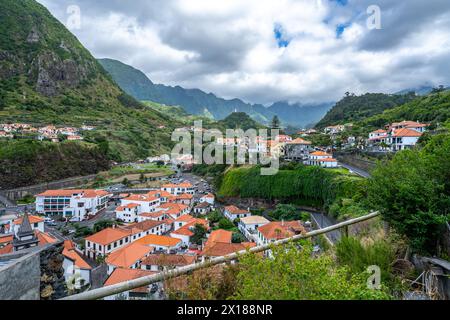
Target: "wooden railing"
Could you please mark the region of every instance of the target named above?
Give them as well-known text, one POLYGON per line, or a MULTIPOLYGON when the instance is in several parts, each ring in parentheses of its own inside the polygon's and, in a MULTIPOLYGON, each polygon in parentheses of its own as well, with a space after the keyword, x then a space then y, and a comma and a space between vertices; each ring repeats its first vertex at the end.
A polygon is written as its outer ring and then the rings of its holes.
POLYGON ((241 255, 248 253, 259 253, 269 250, 275 246, 281 246, 292 242, 317 236, 341 229, 344 229, 344 234, 348 234, 348 226, 372 219, 380 215, 380 212, 374 212, 367 215, 342 222, 332 226, 310 232, 302 235, 298 235, 271 243, 266 245, 254 247, 249 250, 242 251, 225 256, 214 258, 210 260, 167 271, 152 275, 105 287, 66 297, 61 300, 94 300, 99 299, 135 289, 190 273, 194 271, 236 260, 241 255))

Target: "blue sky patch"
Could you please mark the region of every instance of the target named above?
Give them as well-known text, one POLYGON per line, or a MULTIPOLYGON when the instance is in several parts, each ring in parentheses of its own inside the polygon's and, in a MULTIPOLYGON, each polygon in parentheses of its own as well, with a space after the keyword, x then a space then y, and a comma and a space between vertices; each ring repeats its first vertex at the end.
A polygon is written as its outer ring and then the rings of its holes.
POLYGON ((287 35, 285 30, 284 30, 283 26, 277 23, 274 27, 274 36, 277 42, 279 48, 284 48, 289 46, 291 40, 287 35))
POLYGON ((336 27, 336 38, 341 38, 343 33, 345 32, 345 29, 351 26, 351 23, 349 22, 346 23, 340 24, 339 23, 336 27))

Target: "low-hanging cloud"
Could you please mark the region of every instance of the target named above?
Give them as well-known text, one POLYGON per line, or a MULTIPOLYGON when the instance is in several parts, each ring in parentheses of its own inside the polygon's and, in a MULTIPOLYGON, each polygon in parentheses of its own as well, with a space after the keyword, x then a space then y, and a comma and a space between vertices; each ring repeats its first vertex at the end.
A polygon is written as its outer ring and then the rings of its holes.
POLYGON ((81 8, 81 28, 72 31, 97 58, 109 57, 130 64, 146 73, 153 82, 201 89, 226 98, 241 98, 249 102, 265 104, 282 100, 294 102, 321 102, 339 99, 346 91, 358 93, 373 92, 393 92, 426 84, 449 84, 450 32, 450 0, 377 0, 350 0, 346 1, 316 0, 231 0, 221 1, 199 0, 136 0, 132 1, 112 0, 40 0, 63 24, 68 20, 67 7, 75 4, 81 8), (381 10, 381 30, 369 30, 366 25, 367 9, 371 5, 378 5, 381 10), (273 30, 282 30, 282 43, 279 35, 273 30))

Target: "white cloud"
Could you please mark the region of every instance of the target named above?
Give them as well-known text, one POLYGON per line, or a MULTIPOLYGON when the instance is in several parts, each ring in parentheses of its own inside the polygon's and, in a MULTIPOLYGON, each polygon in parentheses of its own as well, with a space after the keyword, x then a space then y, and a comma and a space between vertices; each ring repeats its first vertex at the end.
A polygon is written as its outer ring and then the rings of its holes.
POLYGON ((79 4, 82 14, 82 29, 73 31, 84 45, 97 57, 107 57, 120 60, 142 70, 155 82, 201 89, 228 98, 238 97, 250 102, 267 103, 282 100, 295 102, 326 101, 339 99, 346 91, 358 93, 381 91, 392 92, 426 83, 439 84, 450 84, 448 63, 450 56, 450 2, 443 0, 424 1, 416 0, 388 1, 351 0, 344 6, 328 0, 230 0, 222 1, 200 0, 137 0, 133 1, 107 0, 92 1, 84 0, 39 0, 63 23, 67 20, 66 9, 68 5, 79 4), (382 10, 382 30, 367 30, 366 25, 366 8, 375 2, 382 10), (290 42, 287 48, 279 48, 273 32, 275 23, 281 25, 290 42), (340 38, 335 37, 337 24, 348 25, 340 38))

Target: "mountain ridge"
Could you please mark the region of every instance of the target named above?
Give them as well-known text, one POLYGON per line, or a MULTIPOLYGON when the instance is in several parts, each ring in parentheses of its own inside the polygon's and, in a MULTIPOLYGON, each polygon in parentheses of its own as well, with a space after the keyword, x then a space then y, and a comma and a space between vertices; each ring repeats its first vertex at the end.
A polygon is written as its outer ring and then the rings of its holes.
POLYGON ((237 98, 227 100, 219 97, 212 93, 207 93, 199 89, 186 89, 179 86, 169 86, 153 83, 143 72, 138 69, 113 59, 104 58, 98 60, 122 89, 129 94, 139 100, 148 100, 163 104, 183 107, 187 113, 195 115, 205 115, 210 114, 217 120, 222 120, 234 112, 244 112, 251 116, 255 121, 268 125, 274 116, 278 116, 285 125, 295 125, 299 127, 303 127, 313 123, 319 121, 333 103, 303 105, 299 104, 290 104, 286 102, 278 102, 268 107, 260 104, 253 104, 247 103, 237 98), (283 113, 278 113, 280 108, 284 109, 283 113), (286 112, 289 108, 291 112, 286 112))

